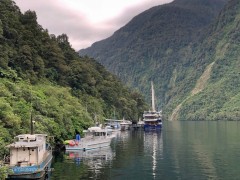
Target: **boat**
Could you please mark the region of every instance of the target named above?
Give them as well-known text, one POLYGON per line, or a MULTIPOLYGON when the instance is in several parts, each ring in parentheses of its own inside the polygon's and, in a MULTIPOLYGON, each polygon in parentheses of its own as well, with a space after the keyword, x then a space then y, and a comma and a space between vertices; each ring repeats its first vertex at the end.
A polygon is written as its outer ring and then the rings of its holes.
POLYGON ((4 164, 6 164, 11 172, 8 175, 7 179, 39 179, 47 177, 49 172, 51 171, 51 164, 53 156, 52 153, 52 149, 50 145, 47 141, 47 134, 34 134, 33 126, 34 122, 32 116, 32 111, 31 109, 30 130, 30 134, 21 134, 14 137, 14 142, 6 146, 9 150, 10 154, 4 158, 4 164))
POLYGON ((39 179, 45 177, 45 176, 51 168, 52 154, 52 150, 50 145, 48 145, 47 140, 47 135, 45 134, 22 134, 15 137, 15 142, 7 146, 10 150, 10 156, 7 158, 5 158, 5 163, 9 165, 9 169, 13 172, 9 174, 7 179, 39 179))
POLYGON ((84 135, 86 135, 82 138, 78 138, 71 140, 66 140, 65 143, 66 144, 65 147, 66 151, 81 150, 88 150, 100 148, 108 146, 110 146, 111 141, 113 137, 116 137, 112 134, 112 130, 108 128, 104 128, 100 127, 96 126, 98 127, 91 127, 84 131, 84 135))
POLYGON ((107 127, 111 128, 114 132, 116 131, 120 131, 120 130, 122 131, 129 130, 132 124, 132 122, 128 120, 125 120, 124 118, 120 120, 114 119, 107 119, 105 120, 106 122, 107 127))
POLYGON ((143 116, 144 125, 144 129, 145 131, 150 130, 160 130, 162 127, 162 115, 161 111, 156 111, 155 106, 155 96, 154 91, 153 82, 151 82, 152 100, 152 109, 148 111, 144 111, 143 116))
POLYGON ((132 122, 128 120, 126 120, 123 118, 122 122, 120 122, 121 131, 129 130, 132 124, 132 122))
POLYGON ((122 120, 110 119, 105 119, 106 124, 105 122, 106 127, 107 127, 113 130, 114 131, 120 131, 121 129, 120 122, 122 122, 122 120))
POLYGON ((137 122, 137 127, 144 127, 144 123, 145 125, 144 121, 141 121, 141 120, 137 122))

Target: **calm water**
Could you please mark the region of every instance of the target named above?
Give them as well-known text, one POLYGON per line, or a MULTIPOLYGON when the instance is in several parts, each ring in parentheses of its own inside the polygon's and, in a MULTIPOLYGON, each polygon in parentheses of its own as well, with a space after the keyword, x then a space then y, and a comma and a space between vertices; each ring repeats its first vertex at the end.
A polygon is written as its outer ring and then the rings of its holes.
POLYGON ((164 127, 162 131, 158 133, 153 133, 141 131, 132 131, 122 132, 113 140, 110 148, 93 151, 74 153, 64 153, 56 155, 53 164, 54 171, 52 173, 50 179, 55 180, 95 179, 108 180, 143 180, 162 179, 166 180, 187 179, 195 179, 199 180, 214 179, 240 179, 240 122, 164 122, 164 127))

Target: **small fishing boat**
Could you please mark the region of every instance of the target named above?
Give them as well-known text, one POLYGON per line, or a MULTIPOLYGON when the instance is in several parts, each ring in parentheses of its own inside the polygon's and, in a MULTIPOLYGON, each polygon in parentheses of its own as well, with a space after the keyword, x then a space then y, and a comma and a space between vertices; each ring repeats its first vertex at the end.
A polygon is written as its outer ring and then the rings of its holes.
POLYGON ((155 106, 155 98, 154 91, 153 82, 151 82, 152 98, 152 110, 146 111, 144 111, 143 117, 144 125, 144 129, 145 131, 152 130, 160 130, 162 127, 162 116, 161 111, 156 111, 155 106))
POLYGON ((77 138, 73 140, 69 140, 65 141, 65 147, 66 151, 81 150, 88 150, 100 148, 108 146, 110 146, 111 141, 113 137, 116 137, 112 134, 112 130, 108 128, 95 127, 91 127, 87 129, 89 130, 84 131, 84 135, 86 135, 82 138, 77 138))
POLYGON ((5 163, 9 164, 9 168, 12 172, 12 173, 8 175, 8 179, 39 179, 44 177, 48 171, 50 171, 51 164, 52 158, 52 151, 51 146, 48 145, 46 141, 47 141, 47 135, 45 134, 22 134, 15 137, 15 142, 7 146, 10 150, 10 156, 7 158, 5 158, 5 163))

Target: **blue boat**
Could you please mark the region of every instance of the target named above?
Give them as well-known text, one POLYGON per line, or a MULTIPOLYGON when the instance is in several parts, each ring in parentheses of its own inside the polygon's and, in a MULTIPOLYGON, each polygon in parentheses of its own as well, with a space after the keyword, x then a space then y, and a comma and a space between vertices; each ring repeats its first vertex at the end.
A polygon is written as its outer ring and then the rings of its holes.
POLYGON ((13 172, 9 174, 7 179, 40 179, 44 177, 48 172, 51 168, 52 154, 52 150, 50 146, 46 143, 47 135, 45 134, 22 134, 15 137, 16 141, 13 143, 7 146, 10 150, 10 155, 8 160, 9 168, 9 169, 13 172))
POLYGON ((144 125, 144 129, 145 131, 154 130, 160 130, 162 127, 162 115, 161 111, 156 111, 155 106, 155 98, 154 91, 153 82, 151 82, 152 99, 152 109, 148 111, 144 111, 143 117, 144 125))

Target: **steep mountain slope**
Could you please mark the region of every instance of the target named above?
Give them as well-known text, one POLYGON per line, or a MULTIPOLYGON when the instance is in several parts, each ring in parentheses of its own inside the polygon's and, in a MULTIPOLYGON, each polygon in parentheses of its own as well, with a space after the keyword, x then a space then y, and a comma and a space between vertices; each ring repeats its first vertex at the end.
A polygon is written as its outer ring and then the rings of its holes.
MULTIPOLYGON (((154 7, 142 13, 134 18, 125 26, 114 33, 114 35, 102 41, 94 43, 90 48, 84 49, 79 51, 80 55, 87 55, 94 58, 119 77, 126 83, 141 90, 148 97, 150 86, 149 80, 154 80, 158 99, 157 103, 161 106, 171 103, 171 100, 175 93, 180 91, 189 92, 194 84, 190 84, 189 87, 178 87, 176 91, 176 82, 185 77, 189 72, 176 73, 176 67, 183 66, 190 66, 190 59, 195 50, 196 42, 200 42, 207 33, 206 29, 216 16, 227 0, 176 0, 169 4, 154 7)), ((197 78, 195 76, 188 81, 192 81, 197 78)))
POLYGON ((190 94, 184 98, 180 104, 181 107, 177 109, 178 119, 187 120, 195 119, 198 120, 240 120, 240 47, 240 2, 237 0, 231 0, 222 11, 212 29, 210 36, 205 39, 198 49, 200 50, 196 55, 196 60, 193 64, 197 69, 197 62, 201 59, 202 64, 209 64, 205 67, 205 71, 190 94), (203 88, 199 88, 199 85, 201 78, 206 80, 202 80, 203 88), (198 92, 194 90, 199 89, 198 92))

